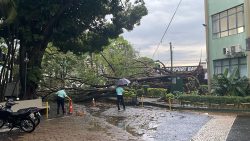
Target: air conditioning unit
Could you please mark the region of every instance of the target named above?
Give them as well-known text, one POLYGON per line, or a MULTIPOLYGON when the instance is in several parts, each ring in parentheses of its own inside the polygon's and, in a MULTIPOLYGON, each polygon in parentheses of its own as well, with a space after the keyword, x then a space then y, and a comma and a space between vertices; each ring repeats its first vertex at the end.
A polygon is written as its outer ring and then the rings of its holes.
POLYGON ((231 53, 230 48, 223 48, 223 54, 226 55, 230 55, 231 53))
POLYGON ((238 53, 242 52, 242 49, 240 45, 234 45, 236 46, 231 46, 230 48, 232 53, 238 53))

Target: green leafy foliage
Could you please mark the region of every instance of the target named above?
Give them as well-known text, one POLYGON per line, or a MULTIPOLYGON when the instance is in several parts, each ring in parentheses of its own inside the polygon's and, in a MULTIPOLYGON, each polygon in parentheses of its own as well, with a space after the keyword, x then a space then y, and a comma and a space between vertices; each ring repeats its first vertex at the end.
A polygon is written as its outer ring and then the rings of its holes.
MULTIPOLYGON (((0 3, 0 17, 1 21, 0 26, 0 37, 3 37, 6 41, 11 42, 17 39, 19 40, 19 59, 24 60, 26 52, 30 60, 28 64, 28 68, 41 68, 42 64, 43 56, 48 45, 48 43, 51 43, 69 56, 73 56, 68 51, 75 54, 80 54, 90 52, 90 53, 102 51, 104 46, 109 44, 109 39, 118 37, 125 30, 131 30, 140 23, 140 19, 147 14, 147 10, 143 1, 143 0, 138 1, 128 0, 124 1, 116 0, 102 0, 56 1, 51 0, 47 1, 38 0, 2 0, 0 3), (3 22, 8 24, 2 26, 3 22)), ((57 76, 61 74, 63 79, 68 71, 74 72, 74 67, 69 67, 70 63, 75 64, 74 59, 70 60, 71 57, 61 59, 59 55, 58 62, 50 62, 50 59, 47 60, 50 65, 54 67, 54 73, 51 67, 51 72, 47 71, 46 73, 51 74, 48 76, 57 76)), ((21 61, 19 69, 22 86, 24 86, 25 68, 25 63, 21 61)), ((84 75, 84 77, 95 78, 97 70, 93 71, 90 71, 89 75, 84 75)), ((94 68, 86 68, 83 72, 89 71, 88 69, 92 70, 94 68)), ((105 82, 94 79, 94 81, 103 83, 105 82)), ((40 76, 34 77, 31 78, 40 78, 40 76)), ((37 73, 27 74, 32 75, 37 73)), ((33 90, 32 94, 36 92, 33 90)), ((33 81, 38 82, 39 80, 33 81)), ((27 72, 31 73, 32 71, 27 72)))
POLYGON ((21 33, 22 37, 16 36, 22 40, 21 44, 28 44, 33 45, 28 47, 30 50, 36 46, 32 46, 40 42, 53 42, 54 45, 64 52, 71 51, 76 53, 100 51, 103 46, 108 44, 108 39, 116 37, 123 32, 123 29, 132 30, 135 25, 139 25, 141 18, 147 14, 147 10, 143 1, 138 2, 134 2, 130 0, 126 1, 122 4, 120 0, 81 0, 76 2, 74 1, 37 1, 29 0, 21 1, 13 0, 11 3, 15 5, 8 8, 9 10, 14 9, 18 14, 14 17, 18 26, 19 34, 21 33), (111 18, 107 18, 108 15, 111 18))
POLYGON ((129 90, 125 90, 124 95, 124 97, 136 97, 136 90, 134 89, 127 89, 129 90))
POLYGON ((179 96, 178 100, 183 101, 190 101, 192 103, 197 103, 197 102, 209 104, 235 104, 246 103, 250 102, 250 98, 249 96, 245 97, 235 96, 201 96, 195 95, 197 96, 193 95, 183 95, 179 96))
POLYGON ((175 97, 175 95, 171 93, 167 93, 169 94, 165 94, 165 96, 166 100, 170 99, 174 99, 175 97))
POLYGON ((142 97, 140 96, 144 95, 144 93, 143 89, 136 89, 136 92, 137 96, 142 97))
POLYGON ((102 53, 102 55, 100 54, 96 56, 99 63, 103 65, 105 68, 105 73, 113 76, 122 78, 123 77, 127 78, 127 77, 131 78, 132 77, 137 77, 146 76, 148 72, 147 73, 148 69, 147 67, 152 67, 155 65, 153 60, 145 57, 141 58, 137 58, 137 53, 129 43, 124 38, 120 37, 119 38, 110 40, 111 45, 106 46, 102 53))
POLYGON ((224 73, 222 74, 215 75, 212 81, 212 93, 216 94, 214 95, 227 96, 245 96, 249 94, 247 92, 249 88, 248 79, 248 78, 244 76, 245 77, 240 77, 239 70, 235 68, 231 74, 229 74, 228 69, 225 69, 224 73))
POLYGON ((164 97, 167 92, 167 89, 161 88, 148 88, 148 94, 145 96, 150 97, 156 97, 161 98, 159 97, 164 97))
POLYGON ((150 59, 144 58, 146 60, 137 59, 136 52, 128 42, 121 37, 110 41, 110 45, 105 47, 104 51, 102 53, 80 54, 76 55, 71 52, 64 53, 57 49, 51 42, 45 52, 42 65, 44 77, 44 84, 49 84, 49 86, 54 87, 58 85, 62 85, 63 82, 65 86, 71 87, 72 83, 78 86, 85 87, 111 84, 115 82, 104 77, 106 76, 122 78, 120 77, 125 77, 127 78, 145 76, 145 71, 147 71, 147 68, 145 68, 145 64, 148 66, 154 66, 154 62, 150 59), (66 79, 71 79, 70 81, 66 79))
POLYGON ((73 83, 76 87, 76 85, 83 87, 88 87, 86 86, 93 85, 104 84, 105 82, 103 77, 99 76, 98 71, 97 69, 93 69, 90 64, 89 61, 89 57, 86 55, 76 55, 71 52, 64 53, 59 51, 58 49, 54 47, 50 43, 50 47, 47 48, 44 56, 42 65, 43 69, 44 79, 43 78, 44 84, 49 84, 49 87, 54 87, 62 85, 69 87, 71 87, 73 83), (86 84, 84 85, 81 84, 86 84))
POLYGON ((6 25, 6 24, 10 24, 13 23, 17 15, 15 4, 14 0, 1 0, 0 3, 0 18, 1 22, 0 23, 0 27, 6 25))
POLYGON ((41 69, 39 68, 33 68, 30 70, 28 70, 29 72, 27 76, 27 80, 31 82, 28 83, 31 83, 38 84, 42 77, 41 69))
MULTIPOLYGON (((111 42, 110 46, 106 46, 102 54, 105 55, 106 60, 100 54, 96 53, 80 55, 76 55, 71 52, 64 53, 59 50, 50 43, 44 55, 42 66, 44 75, 43 82, 43 87, 57 87, 63 85, 67 87, 79 87, 83 88, 90 87, 96 87, 109 84, 115 83, 104 77, 106 76, 119 77, 128 77, 135 74, 141 74, 136 76, 143 76, 146 74, 142 74, 146 71, 148 66, 154 67, 155 63, 151 59, 143 58, 137 58, 136 53, 128 42, 121 37, 117 39, 109 41, 111 42), (108 63, 107 64, 107 59, 115 69, 115 72, 113 72, 108 63)), ((128 97, 133 97, 137 95, 141 96, 144 92, 144 90, 133 84, 133 89, 128 90, 124 95, 128 97)), ((162 97, 166 93, 167 89, 155 89, 150 90, 152 94, 148 94, 154 97, 162 97)), ((145 85, 145 88, 149 87, 145 85)))

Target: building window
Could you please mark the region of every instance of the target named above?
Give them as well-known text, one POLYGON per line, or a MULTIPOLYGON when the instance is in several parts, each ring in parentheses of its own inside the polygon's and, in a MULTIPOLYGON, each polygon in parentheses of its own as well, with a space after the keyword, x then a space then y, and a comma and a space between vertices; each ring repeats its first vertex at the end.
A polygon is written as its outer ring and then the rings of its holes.
POLYGON ((218 60, 214 60, 214 74, 219 74, 224 73, 225 69, 228 69, 229 70, 229 74, 232 73, 235 68, 238 68, 240 73, 241 78, 243 76, 247 76, 247 66, 246 57, 242 57, 240 58, 233 58, 218 60))
POLYGON ((234 7, 225 11, 218 13, 212 16, 212 28, 213 38, 218 38, 232 35, 244 32, 244 10, 243 5, 239 5, 239 6, 234 7))

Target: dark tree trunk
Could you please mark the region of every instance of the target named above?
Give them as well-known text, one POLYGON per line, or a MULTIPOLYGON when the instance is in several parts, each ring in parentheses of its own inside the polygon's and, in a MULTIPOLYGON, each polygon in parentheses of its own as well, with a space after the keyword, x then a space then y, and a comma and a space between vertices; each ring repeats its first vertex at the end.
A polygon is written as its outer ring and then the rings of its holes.
POLYGON ((21 88, 19 97, 22 99, 25 97, 24 86, 25 88, 25 82, 24 84, 25 78, 25 68, 26 70, 25 65, 24 59, 25 57, 26 49, 22 42, 22 39, 20 43, 19 56, 19 72, 20 82, 21 88))
POLYGON ((41 64, 44 52, 45 52, 46 47, 47 43, 44 43, 40 44, 34 45, 34 47, 29 47, 27 50, 27 46, 22 46, 20 49, 20 71, 21 89, 21 93, 20 97, 23 99, 31 99, 36 98, 36 90, 38 87, 38 82, 40 81, 41 77, 41 64), (24 61, 26 56, 26 54, 29 61, 24 61))

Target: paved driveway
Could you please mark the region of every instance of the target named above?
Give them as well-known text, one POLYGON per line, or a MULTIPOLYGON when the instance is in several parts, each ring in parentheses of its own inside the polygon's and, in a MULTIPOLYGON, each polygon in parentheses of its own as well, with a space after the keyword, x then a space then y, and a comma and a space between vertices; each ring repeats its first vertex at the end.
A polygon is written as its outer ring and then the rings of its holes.
MULTIPOLYGON (((74 113, 74 115, 57 117, 51 113, 55 118, 47 120, 42 120, 39 126, 31 133, 23 133, 22 131, 16 130, 9 132, 2 129, 0 131, 0 140, 3 141, 119 141, 152 141, 188 141, 190 140, 201 141, 218 138, 225 140, 231 127, 229 123, 234 123, 234 116, 229 115, 215 116, 208 113, 199 113, 175 111, 169 111, 164 108, 150 107, 132 107, 128 106, 125 111, 118 112, 116 106, 113 104, 109 105, 104 103, 97 103, 97 107, 87 107, 80 105, 74 105, 74 111, 84 111, 84 116, 78 116, 74 113), (214 131, 212 132, 206 132, 208 131, 214 131)), ((247 132, 250 130, 243 129, 247 132)))
POLYGON ((36 128, 34 132, 30 133, 24 133, 18 129, 10 132, 0 132, 0 135, 1 141, 113 141, 120 140, 122 137, 122 140, 136 140, 138 139, 134 137, 123 130, 111 125, 105 124, 103 124, 101 120, 92 116, 88 115, 86 115, 81 117, 79 116, 66 116, 64 117, 47 120, 42 121, 40 125, 36 128))

